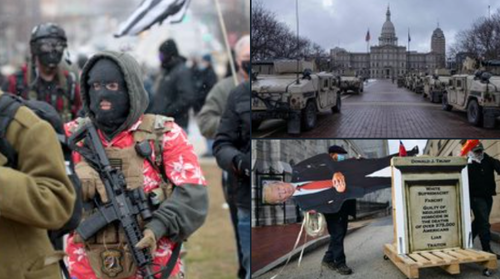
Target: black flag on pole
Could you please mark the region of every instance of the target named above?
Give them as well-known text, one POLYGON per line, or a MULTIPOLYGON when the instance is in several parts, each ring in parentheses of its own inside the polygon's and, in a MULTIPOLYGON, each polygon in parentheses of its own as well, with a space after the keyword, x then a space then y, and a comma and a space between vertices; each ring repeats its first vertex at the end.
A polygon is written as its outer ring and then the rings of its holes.
POLYGON ((163 22, 172 23, 177 23, 181 22, 188 8, 190 0, 143 0, 137 9, 128 17, 126 21, 120 24, 119 31, 113 36, 118 37, 126 35, 136 35, 148 29, 153 25, 157 23, 162 24, 163 22))

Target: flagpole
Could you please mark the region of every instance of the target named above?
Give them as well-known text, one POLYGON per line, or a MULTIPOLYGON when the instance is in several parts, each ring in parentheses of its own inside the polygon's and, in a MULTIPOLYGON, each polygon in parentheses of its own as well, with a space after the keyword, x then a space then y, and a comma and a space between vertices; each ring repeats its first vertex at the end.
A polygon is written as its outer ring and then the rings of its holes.
POLYGON ((410 65, 410 60, 411 62, 410 55, 411 55, 410 52, 410 45, 411 41, 410 34, 410 28, 408 28, 408 55, 407 68, 407 72, 409 72, 411 68, 410 65))
POLYGON ((219 4, 219 0, 215 0, 216 7, 218 14, 219 20, 221 27, 228 57, 229 57, 230 67, 235 85, 237 86, 239 82, 238 83, 237 73, 234 65, 234 61, 228 39, 226 27, 222 14, 221 9, 219 4))
POLYGON ((297 61, 296 80, 296 84, 300 84, 299 75, 299 67, 300 51, 299 42, 300 44, 299 29, 299 17, 298 4, 298 0, 296 0, 296 12, 297 30, 297 36, 296 41, 297 39, 297 61))

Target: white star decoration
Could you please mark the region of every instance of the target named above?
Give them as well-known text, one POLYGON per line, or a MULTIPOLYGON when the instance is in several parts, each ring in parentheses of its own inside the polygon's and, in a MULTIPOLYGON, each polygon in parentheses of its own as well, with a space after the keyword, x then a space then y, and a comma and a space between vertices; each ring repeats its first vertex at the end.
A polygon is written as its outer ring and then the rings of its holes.
POLYGON ((75 249, 74 254, 77 255, 78 255, 77 260, 78 261, 80 262, 85 256, 86 258, 86 253, 84 248, 82 247, 75 249))
POLYGON ((178 161, 170 164, 173 168, 170 174, 170 175, 174 181, 174 184, 178 185, 182 184, 186 181, 188 172, 195 172, 198 168, 196 167, 192 164, 188 162, 185 163, 182 155, 180 155, 178 161))
POLYGON ((202 173, 201 168, 198 167, 193 170, 193 173, 191 177, 189 178, 193 179, 197 179, 198 181, 197 185, 198 184, 204 184, 205 180, 205 179, 202 173))
POLYGON ((187 138, 181 127, 177 125, 174 125, 172 129, 164 136, 163 145, 164 143, 164 146, 167 141, 171 141, 176 139, 180 136, 182 141, 185 142, 187 142, 187 138))

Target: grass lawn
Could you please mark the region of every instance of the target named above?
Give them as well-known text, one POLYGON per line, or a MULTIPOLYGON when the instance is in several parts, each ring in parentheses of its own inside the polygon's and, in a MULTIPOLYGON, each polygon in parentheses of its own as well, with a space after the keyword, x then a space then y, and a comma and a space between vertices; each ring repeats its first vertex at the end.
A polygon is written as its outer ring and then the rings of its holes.
POLYGON ((232 227, 229 213, 229 209, 224 209, 223 204, 225 203, 221 183, 221 171, 213 160, 202 160, 201 165, 208 184, 209 200, 210 202, 208 215, 205 224, 189 238, 185 246, 187 250, 187 254, 185 258, 186 271, 187 279, 215 278, 214 279, 236 278, 237 267, 236 246, 234 234, 232 227))

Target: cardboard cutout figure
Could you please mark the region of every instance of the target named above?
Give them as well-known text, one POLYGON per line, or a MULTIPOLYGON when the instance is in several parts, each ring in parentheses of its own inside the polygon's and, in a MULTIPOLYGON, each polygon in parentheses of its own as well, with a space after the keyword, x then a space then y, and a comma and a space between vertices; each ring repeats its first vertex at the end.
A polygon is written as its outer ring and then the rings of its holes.
MULTIPOLYGON (((335 213, 339 211, 345 201, 360 198, 369 193, 382 189, 391 187, 390 159, 398 154, 396 154, 377 159, 348 159, 340 162, 336 162, 331 158, 329 154, 325 153, 314 156, 299 163, 293 167, 292 179, 291 183, 283 182, 279 182, 268 184, 263 187, 263 193, 264 203, 273 204, 281 203, 292 197, 303 211, 314 210, 321 213, 335 213)), ((418 154, 418 147, 408 151, 408 156, 410 156, 418 154)))

